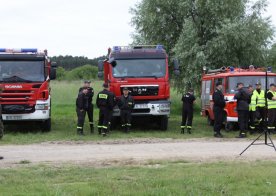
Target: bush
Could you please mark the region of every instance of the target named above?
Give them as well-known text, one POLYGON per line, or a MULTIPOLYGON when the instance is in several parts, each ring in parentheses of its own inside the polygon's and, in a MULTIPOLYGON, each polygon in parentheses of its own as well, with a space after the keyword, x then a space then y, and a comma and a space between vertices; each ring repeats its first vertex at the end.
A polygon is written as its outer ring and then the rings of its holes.
POLYGON ((65 79, 67 80, 71 80, 88 79, 95 79, 97 77, 98 69, 96 66, 89 65, 86 65, 79 67, 67 72, 65 79))
POLYGON ((59 81, 64 79, 66 75, 66 72, 64 68, 62 67, 58 67, 57 70, 57 75, 56 79, 59 81))

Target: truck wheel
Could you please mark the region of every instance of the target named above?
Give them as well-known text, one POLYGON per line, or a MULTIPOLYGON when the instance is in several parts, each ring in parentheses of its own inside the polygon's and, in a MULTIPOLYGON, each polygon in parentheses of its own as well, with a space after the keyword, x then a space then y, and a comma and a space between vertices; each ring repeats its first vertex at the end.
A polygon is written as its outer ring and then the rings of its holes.
POLYGON ((168 128, 168 117, 166 116, 161 116, 160 119, 160 129, 166 131, 168 128))
POLYGON ((228 132, 234 130, 234 123, 230 122, 226 122, 225 125, 225 131, 228 132))
POLYGON ((207 123, 209 126, 213 126, 214 124, 214 120, 211 119, 209 115, 207 117, 207 123))
POLYGON ((51 131, 51 119, 50 119, 43 121, 41 124, 41 128, 43 132, 47 132, 51 131))

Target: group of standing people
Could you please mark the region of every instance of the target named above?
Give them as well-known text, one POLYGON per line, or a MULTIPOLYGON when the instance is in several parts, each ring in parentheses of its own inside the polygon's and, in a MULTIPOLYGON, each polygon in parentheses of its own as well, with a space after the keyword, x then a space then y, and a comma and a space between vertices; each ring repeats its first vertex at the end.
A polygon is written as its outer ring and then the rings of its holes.
MULTIPOLYGON (((103 90, 98 93, 96 100, 96 104, 99 109, 99 119, 97 127, 98 129, 98 133, 104 136, 108 134, 111 128, 111 124, 113 109, 117 104, 121 112, 120 113, 122 127, 127 134, 130 130, 131 124, 131 113, 134 106, 134 100, 130 94, 128 88, 124 87, 123 90, 123 94, 117 102, 115 95, 109 90, 109 85, 105 83, 103 85, 103 90)), ((90 133, 94 133, 93 108, 93 104, 92 102, 94 94, 94 90, 90 85, 91 81, 84 81, 84 85, 79 90, 78 96, 76 102, 76 110, 78 119, 77 130, 77 134, 84 135, 83 129, 85 117, 86 113, 87 113, 89 121, 90 127, 90 133)))
MULTIPOLYGON (((237 138, 245 138, 248 130, 252 133, 256 132, 256 121, 258 126, 258 131, 262 131, 266 129, 271 133, 275 133, 276 119, 276 84, 270 84, 270 89, 266 92, 262 90, 262 86, 260 82, 257 82, 255 90, 252 85, 245 87, 243 83, 237 83, 237 92, 233 99, 237 101, 237 105, 236 109, 238 114, 238 123, 240 132, 237 138), (266 105, 266 97, 267 99, 267 108, 266 105), (267 118, 267 123, 265 122, 267 118)), ((220 131, 225 117, 224 112, 224 108, 226 104, 222 90, 223 87, 221 83, 216 83, 216 89, 213 94, 213 102, 214 100, 213 110, 215 119, 214 126, 214 137, 223 137, 220 131)))

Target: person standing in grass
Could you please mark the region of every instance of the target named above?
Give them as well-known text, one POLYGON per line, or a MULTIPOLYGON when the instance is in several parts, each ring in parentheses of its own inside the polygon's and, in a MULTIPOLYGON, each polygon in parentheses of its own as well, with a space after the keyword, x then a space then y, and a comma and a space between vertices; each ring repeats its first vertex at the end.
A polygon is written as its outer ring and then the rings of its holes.
POLYGON ((87 113, 89 121, 90 128, 90 132, 93 133, 94 131, 93 113, 94 110, 93 109, 93 104, 92 102, 94 94, 94 90, 90 85, 91 81, 87 80, 85 80, 83 85, 84 86, 79 89, 79 93, 81 92, 85 89, 87 89, 87 93, 86 95, 88 98, 88 105, 87 109, 84 110, 84 113, 87 113))
POLYGON ((100 111, 99 112, 99 117, 98 130, 99 134, 101 134, 104 136, 106 136, 108 132, 110 117, 110 113, 114 112, 113 111, 114 103, 114 97, 109 90, 109 88, 108 84, 104 83, 103 86, 104 87, 103 91, 99 92, 97 96, 96 104, 100 111))
POLYGON ((83 130, 84 123, 85 119, 86 111, 88 110, 89 104, 88 98, 87 93, 88 95, 88 89, 84 88, 78 95, 76 102, 76 110, 78 119, 77 130, 77 134, 80 135, 84 135, 83 130))
POLYGON ((183 95, 182 100, 183 104, 182 115, 181 132, 183 135, 184 133, 184 129, 187 128, 187 131, 190 135, 191 133, 193 117, 193 113, 194 111, 193 106, 195 102, 196 98, 195 98, 193 89, 190 89, 187 93, 183 95))
POLYGON ((131 126, 131 114, 132 110, 134 107, 134 100, 130 94, 129 96, 129 91, 127 87, 124 87, 123 90, 123 94, 120 98, 120 99, 118 103, 118 107, 120 108, 120 112, 122 127, 123 127, 125 132, 128 133, 131 126))
POLYGON ((224 136, 220 133, 223 124, 224 112, 224 108, 226 104, 223 93, 222 92, 223 88, 222 83, 218 82, 217 84, 216 82, 216 87, 215 91, 212 96, 214 104, 213 106, 214 120, 215 120, 214 125, 214 137, 222 138, 224 136))

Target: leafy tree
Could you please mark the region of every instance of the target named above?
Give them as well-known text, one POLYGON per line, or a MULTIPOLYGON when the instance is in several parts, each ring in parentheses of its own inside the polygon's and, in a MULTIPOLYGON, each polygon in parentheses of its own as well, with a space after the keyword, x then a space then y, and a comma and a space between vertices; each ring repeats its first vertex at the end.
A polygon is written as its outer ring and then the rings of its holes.
POLYGON ((274 71, 276 70, 276 43, 274 43, 269 51, 268 58, 268 65, 272 66, 274 71))
POLYGON ((135 41, 143 40, 143 42, 156 43, 163 43, 170 54, 179 59, 181 64, 180 68, 181 74, 179 79, 175 80, 175 84, 179 91, 186 90, 182 87, 188 88, 190 86, 198 86, 201 76, 201 71, 203 66, 210 68, 219 68, 223 66, 247 66, 251 64, 258 65, 263 65, 266 61, 267 53, 267 49, 274 33, 268 18, 263 18, 262 13, 265 9, 267 5, 267 0, 261 0, 253 3, 249 0, 229 0, 225 1, 217 0, 143 0, 132 9, 133 16, 132 23, 136 29, 135 41))

